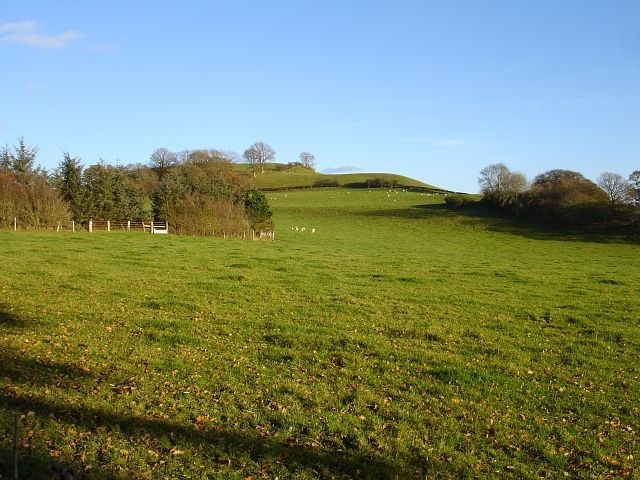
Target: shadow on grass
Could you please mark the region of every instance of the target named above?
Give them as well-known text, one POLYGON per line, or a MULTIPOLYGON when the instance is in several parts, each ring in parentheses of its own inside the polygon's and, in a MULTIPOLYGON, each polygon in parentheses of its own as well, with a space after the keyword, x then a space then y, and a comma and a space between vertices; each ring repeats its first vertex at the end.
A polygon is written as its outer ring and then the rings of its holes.
MULTIPOLYGON (((87 381, 114 382, 67 364, 41 361, 26 354, 24 349, 3 349, 0 357, 0 478, 9 478, 12 467, 11 456, 12 420, 15 413, 31 418, 41 424, 53 422, 70 425, 92 433, 99 429, 126 435, 127 440, 141 445, 151 437, 159 446, 170 444, 196 452, 203 458, 219 462, 222 469, 227 467, 230 458, 235 465, 253 461, 259 469, 275 465, 283 466, 291 477, 301 471, 311 472, 321 478, 366 478, 387 479, 424 477, 425 472, 438 472, 450 477, 464 476, 465 472, 455 471, 451 466, 417 456, 387 457, 347 447, 319 447, 300 444, 253 433, 249 424, 246 431, 240 431, 221 422, 201 425, 120 413, 89 406, 82 402, 72 404, 60 399, 65 391, 77 393, 78 389, 85 389, 87 381), (28 388, 54 384, 59 388, 55 398, 40 391, 25 392, 28 388)), ((118 479, 130 478, 132 471, 125 476, 122 467, 108 464, 90 465, 90 469, 78 459, 64 459, 57 457, 46 448, 21 448, 20 455, 20 478, 69 478, 73 479, 106 478, 118 479)), ((55 434, 45 441, 50 450, 61 447, 52 444, 55 434)), ((164 447, 166 458, 171 457, 171 451, 164 447)), ((0 318, 8 318, 4 312, 0 318)), ((194 460, 185 457, 185 462, 194 460)))
MULTIPOLYGON (((99 467, 93 467, 89 473, 84 473, 79 467, 60 460, 51 455, 43 453, 31 452, 25 453, 20 451, 18 465, 18 478, 22 480, 38 480, 42 479, 67 480, 76 480, 92 478, 99 479, 122 480, 130 480, 132 475, 125 475, 112 469, 99 467)), ((0 444, 0 478, 13 478, 13 462, 11 461, 13 454, 12 448, 7 448, 0 444)))
POLYGON ((544 225, 530 222, 502 214, 491 209, 480 206, 471 208, 452 209, 444 204, 421 204, 404 209, 379 210, 365 213, 365 215, 384 217, 395 217, 411 219, 426 219, 431 218, 435 221, 442 220, 454 221, 468 227, 482 228, 488 231, 510 234, 536 240, 574 241, 581 242, 606 243, 626 243, 635 244, 640 243, 639 235, 612 233, 604 233, 600 231, 580 231, 576 229, 564 228, 558 225, 544 225))
POLYGON ((6 305, 0 304, 0 328, 4 329, 23 328, 28 326, 30 324, 24 318, 10 311, 6 305))

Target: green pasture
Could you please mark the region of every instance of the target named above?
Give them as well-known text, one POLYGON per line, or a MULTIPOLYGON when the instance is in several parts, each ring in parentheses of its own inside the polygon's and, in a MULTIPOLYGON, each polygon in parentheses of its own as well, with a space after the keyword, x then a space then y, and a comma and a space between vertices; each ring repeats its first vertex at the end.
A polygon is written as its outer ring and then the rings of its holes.
POLYGON ((453 212, 443 207, 442 196, 392 190, 329 188, 267 193, 276 224, 276 242, 121 233, 0 232, 0 477, 11 478, 14 412, 20 416, 19 478, 201 479, 316 478, 634 478, 640 461, 640 246, 611 238, 563 235, 529 229, 471 212, 453 212))

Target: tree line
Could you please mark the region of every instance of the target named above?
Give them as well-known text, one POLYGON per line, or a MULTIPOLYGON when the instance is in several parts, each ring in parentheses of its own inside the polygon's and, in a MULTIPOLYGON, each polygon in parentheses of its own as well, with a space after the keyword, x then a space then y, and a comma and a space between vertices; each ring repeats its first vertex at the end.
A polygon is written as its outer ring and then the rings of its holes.
POLYGON ((232 163, 238 159, 234 153, 211 149, 188 150, 176 153, 164 148, 158 148, 150 156, 148 164, 110 165, 101 159, 98 163, 85 167, 78 158, 66 152, 53 172, 48 172, 36 165, 37 148, 28 146, 22 137, 14 147, 6 145, 0 152, 0 228, 11 228, 15 218, 22 228, 49 228, 71 220, 82 224, 90 219, 167 220, 177 233, 205 235, 223 234, 232 235, 240 234, 247 229, 268 230, 273 228, 272 216, 265 195, 251 188, 249 179, 237 174, 232 163))
MULTIPOLYGON (((482 203, 520 217, 544 223, 601 230, 636 231, 640 228, 640 170, 633 171, 627 178, 617 173, 603 172, 594 182, 586 178, 579 172, 561 169, 554 169, 537 175, 531 182, 520 172, 511 171, 503 162, 487 166, 481 170, 478 180, 482 195, 482 203)), ((459 207, 470 201, 466 198, 453 196, 447 200, 450 205, 459 207)))

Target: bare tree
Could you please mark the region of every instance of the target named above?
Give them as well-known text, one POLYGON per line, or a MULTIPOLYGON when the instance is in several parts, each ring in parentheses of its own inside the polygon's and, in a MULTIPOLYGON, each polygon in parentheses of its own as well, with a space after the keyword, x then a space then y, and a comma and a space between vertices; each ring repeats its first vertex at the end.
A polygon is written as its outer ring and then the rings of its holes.
POLYGON ((258 166, 260 165, 261 173, 264 173, 264 167, 265 163, 273 161, 275 159, 276 153, 271 146, 263 142, 257 142, 243 152, 243 157, 247 162, 253 166, 254 176, 256 175, 258 166))
POLYGON ((597 185, 606 192, 612 205, 628 203, 632 202, 632 184, 627 180, 623 178, 620 174, 609 172, 604 172, 597 178, 597 185))
POLYGON ((302 165, 306 168, 313 170, 315 169, 315 156, 312 154, 308 152, 301 152, 299 155, 299 160, 302 165))
POLYGON ((510 171, 508 167, 502 163, 489 165, 480 171, 480 176, 478 180, 483 194, 489 200, 503 207, 508 206, 515 206, 516 216, 519 212, 519 197, 528 187, 528 181, 523 173, 510 171))
POLYGON ((499 198, 504 190, 506 181, 511 173, 507 166, 502 163, 498 163, 487 166, 480 171, 480 177, 478 178, 478 182, 481 188, 481 192, 486 196, 499 198))
POLYGON ((503 190, 501 194, 501 201, 503 205, 511 204, 515 206, 515 212, 518 217, 520 209, 520 195, 528 189, 529 183, 525 175, 520 172, 509 172, 509 173, 503 183, 503 190))
POLYGON ((161 178, 163 177, 169 167, 174 166, 177 162, 177 155, 165 148, 158 148, 151 154, 150 159, 150 166, 158 170, 161 178))
POLYGON ((239 163, 240 156, 235 152, 231 150, 224 150, 214 149, 210 152, 219 158, 226 161, 233 163, 239 163))
POLYGON ((629 181, 631 184, 632 191, 634 203, 637 205, 640 205, 640 170, 636 170, 629 175, 629 181))

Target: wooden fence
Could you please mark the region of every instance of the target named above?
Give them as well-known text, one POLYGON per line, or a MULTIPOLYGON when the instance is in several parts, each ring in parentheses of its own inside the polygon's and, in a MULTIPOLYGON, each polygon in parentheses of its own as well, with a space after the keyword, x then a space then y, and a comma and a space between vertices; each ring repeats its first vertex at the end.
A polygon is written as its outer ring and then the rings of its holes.
POLYGON ((92 219, 88 221, 87 230, 91 233, 98 231, 105 231, 109 232, 114 231, 135 231, 148 232, 156 234, 167 234, 169 231, 169 226, 168 222, 163 222, 155 221, 149 222, 141 221, 119 220, 102 220, 104 219, 94 220, 92 219))
MULTIPOLYGON (((143 221, 92 219, 85 223, 77 223, 73 221, 65 222, 60 222, 56 225, 43 228, 47 230, 64 231, 77 232, 75 231, 101 232, 139 232, 157 234, 167 234, 171 231, 168 222, 160 221, 147 222, 143 221)), ((245 230, 240 233, 232 234, 228 234, 224 231, 211 232, 211 236, 221 237, 225 239, 243 239, 275 241, 275 231, 271 230, 265 231, 245 230)), ((13 230, 17 231, 20 227, 18 219, 14 217, 13 230)))

